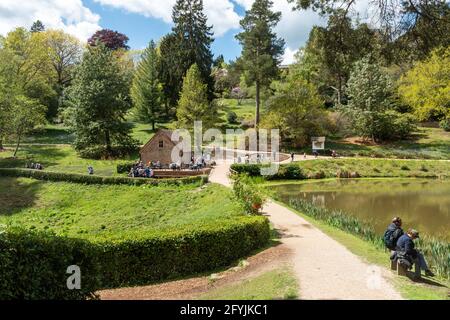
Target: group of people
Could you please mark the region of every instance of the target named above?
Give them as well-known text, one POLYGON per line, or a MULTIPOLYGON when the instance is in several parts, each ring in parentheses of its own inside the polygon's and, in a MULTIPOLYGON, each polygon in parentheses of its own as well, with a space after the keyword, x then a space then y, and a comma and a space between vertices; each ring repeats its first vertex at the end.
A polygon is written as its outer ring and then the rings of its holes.
POLYGON ((405 233, 402 228, 402 219, 399 217, 395 217, 387 229, 384 236, 384 241, 386 246, 391 252, 391 260, 398 261, 408 269, 411 269, 414 264, 419 275, 423 269, 426 276, 431 277, 435 276, 431 270, 430 270, 424 257, 415 247, 414 240, 419 239, 419 232, 414 229, 410 229, 405 233))
POLYGON ((27 163, 26 166, 27 169, 39 170, 43 170, 45 168, 39 163, 27 163))
MULTIPOLYGON (((150 162, 148 165, 143 165, 145 164, 141 161, 140 161, 133 165, 133 166, 130 171, 128 176, 134 178, 152 178, 154 175, 153 167, 153 163, 150 162)), ((161 166, 160 163, 157 165, 161 166)))

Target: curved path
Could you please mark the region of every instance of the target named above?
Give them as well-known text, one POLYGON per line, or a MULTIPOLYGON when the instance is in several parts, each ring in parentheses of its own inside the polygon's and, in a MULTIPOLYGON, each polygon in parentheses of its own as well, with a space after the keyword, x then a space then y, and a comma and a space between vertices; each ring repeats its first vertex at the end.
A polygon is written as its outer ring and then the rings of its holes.
MULTIPOLYGON (((281 240, 293 253, 291 260, 295 274, 299 281, 301 299, 352 300, 392 300, 403 299, 400 295, 386 279, 391 276, 387 270, 368 264, 352 253, 345 247, 316 228, 292 211, 273 202, 265 204, 264 211, 273 225, 281 234, 281 240)), ((210 181, 231 187, 231 183, 228 176, 230 164, 226 162, 222 162, 211 172, 210 181)))

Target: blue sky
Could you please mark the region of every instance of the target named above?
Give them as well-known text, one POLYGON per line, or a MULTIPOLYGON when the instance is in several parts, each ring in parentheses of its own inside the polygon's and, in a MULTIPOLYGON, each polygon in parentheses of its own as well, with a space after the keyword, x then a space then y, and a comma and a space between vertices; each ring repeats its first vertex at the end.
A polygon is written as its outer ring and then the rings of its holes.
MULTIPOLYGON (((134 49, 143 49, 151 39, 157 41, 171 30, 171 17, 172 7, 176 0, 20 0, 0 0, 0 34, 4 35, 18 26, 30 27, 32 23, 38 19, 42 21, 48 28, 61 29, 75 36, 84 41, 97 30, 104 28, 116 30, 125 34, 130 38, 129 45, 134 49)), ((227 60, 234 59, 240 55, 241 49, 234 36, 239 32, 239 21, 244 15, 246 10, 250 9, 254 0, 204 0, 205 13, 208 17, 208 23, 213 26, 215 34, 215 41, 212 48, 215 55, 223 54, 227 60)), ((276 30, 279 36, 285 39, 286 45, 285 63, 292 62, 296 51, 305 44, 311 29, 314 25, 322 25, 326 22, 316 14, 309 11, 292 11, 292 5, 285 0, 274 0, 274 10, 282 12, 282 18, 276 30)), ((364 3, 369 0, 359 0, 364 3)))

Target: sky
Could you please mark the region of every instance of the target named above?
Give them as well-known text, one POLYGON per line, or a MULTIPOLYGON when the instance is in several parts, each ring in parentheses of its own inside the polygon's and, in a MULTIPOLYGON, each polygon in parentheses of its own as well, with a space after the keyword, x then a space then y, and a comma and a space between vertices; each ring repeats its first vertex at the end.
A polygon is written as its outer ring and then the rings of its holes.
MULTIPOLYGON (((130 38, 129 45, 132 49, 142 49, 146 47, 150 40, 158 41, 162 36, 170 32, 172 25, 171 18, 172 8, 176 0, 19 0, 0 0, 0 34, 5 35, 16 27, 23 26, 29 28, 34 21, 41 20, 47 28, 61 29, 77 37, 84 42, 96 31, 103 28, 115 30, 125 34, 130 38)), ((215 56, 223 54, 226 60, 234 59, 240 55, 241 47, 235 39, 235 35, 240 32, 239 21, 250 8, 254 0, 204 0, 205 13, 208 17, 208 23, 213 26, 215 40, 212 49, 215 56)), ((274 0, 274 10, 282 12, 282 18, 276 29, 277 34, 286 40, 286 48, 283 64, 293 63, 295 52, 306 43, 311 28, 315 25, 324 25, 327 21, 310 11, 292 11, 292 5, 285 0, 274 0)))

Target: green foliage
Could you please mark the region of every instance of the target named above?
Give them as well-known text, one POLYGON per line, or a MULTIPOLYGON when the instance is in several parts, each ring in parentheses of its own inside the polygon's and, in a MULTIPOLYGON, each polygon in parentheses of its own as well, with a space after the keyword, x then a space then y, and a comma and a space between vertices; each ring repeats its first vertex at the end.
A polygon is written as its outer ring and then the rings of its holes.
POLYGON ((374 140, 393 140, 407 137, 415 127, 412 118, 407 115, 403 115, 393 110, 393 90, 391 82, 388 76, 381 71, 381 67, 377 63, 371 62, 369 58, 365 58, 356 63, 349 79, 347 91, 350 100, 347 106, 342 106, 343 112, 348 116, 352 124, 354 132, 360 136, 374 140))
POLYGON ((262 124, 264 128, 268 128, 280 129, 280 133, 284 144, 300 147, 310 144, 311 137, 324 135, 327 121, 326 112, 322 107, 323 103, 315 87, 301 78, 302 77, 289 76, 286 82, 274 83, 273 85, 275 92, 274 96, 270 98, 267 104, 268 112, 263 117, 262 124))
MULTIPOLYGON (((289 205, 295 209, 317 220, 323 221, 327 224, 357 236, 371 243, 381 250, 385 250, 385 247, 382 235, 376 233, 370 224, 363 223, 353 216, 345 213, 341 211, 329 210, 325 208, 316 206, 309 202, 302 200, 291 200, 289 205)), ((450 244, 430 238, 422 238, 418 244, 419 249, 423 252, 431 267, 435 270, 436 274, 446 279, 450 279, 450 261, 448 258, 448 253, 450 249, 450 244)))
POLYGON ((238 120, 238 116, 237 116, 236 112, 232 111, 229 111, 227 114, 227 120, 229 124, 236 124, 238 120))
POLYGON ((192 129, 195 121, 203 121, 203 128, 212 128, 218 119, 217 104, 208 102, 207 91, 207 85, 202 82, 202 78, 198 67, 195 63, 189 70, 184 79, 183 87, 178 105, 177 116, 179 125, 183 128, 192 129))
POLYGON ((450 116, 440 122, 440 127, 445 130, 445 131, 450 132, 450 116))
POLYGON ((101 44, 95 47, 89 47, 83 57, 83 61, 77 68, 76 74, 69 92, 69 99, 72 118, 71 122, 76 135, 75 146, 78 151, 103 145, 105 149, 105 156, 111 156, 114 146, 134 146, 138 143, 130 138, 130 129, 124 121, 124 117, 130 108, 129 97, 129 82, 128 75, 122 67, 118 55, 101 44))
POLYGON ((45 114, 47 109, 44 105, 48 97, 52 96, 52 91, 47 80, 47 67, 49 67, 45 44, 39 34, 32 34, 21 27, 7 34, 0 49, 0 142, 8 136, 16 139, 16 147, 15 156, 20 145, 21 138, 37 126, 45 123, 45 114))
MULTIPOLYGON (((450 165, 448 162, 428 160, 426 162, 422 161, 398 160, 374 159, 351 159, 315 160, 296 162, 289 164, 281 164, 277 175, 270 177, 266 177, 266 180, 314 179, 319 178, 336 178, 340 172, 352 173, 353 172, 358 173, 360 177, 411 177, 434 178, 444 178, 449 176, 450 165), (401 166, 406 166, 411 170, 407 171, 401 170, 401 166), (425 163, 427 167, 427 172, 421 169, 425 163)), ((246 174, 252 177, 261 177, 260 169, 263 165, 251 164, 232 164, 231 169, 239 174, 246 174)))
POLYGON ((133 167, 134 167, 135 163, 136 162, 122 162, 118 164, 117 165, 117 173, 120 174, 128 174, 133 167))
POLYGON ((12 168, 0 168, 0 176, 7 177, 22 177, 31 178, 39 180, 52 181, 79 183, 86 184, 113 185, 129 185, 133 186, 148 185, 154 186, 163 185, 168 185, 203 184, 208 182, 208 177, 204 176, 191 177, 175 179, 165 179, 161 180, 151 179, 140 179, 124 177, 106 177, 91 175, 85 175, 72 173, 68 173, 44 171, 12 168))
POLYGON ((161 68, 162 74, 161 81, 165 86, 164 91, 168 104, 172 107, 176 107, 182 89, 183 79, 193 64, 197 64, 202 82, 206 84, 207 100, 212 101, 214 97, 214 80, 212 76, 213 55, 210 48, 213 41, 212 27, 207 25, 207 19, 203 9, 203 1, 199 0, 177 0, 173 8, 172 16, 174 25, 171 33, 165 36, 161 42, 160 48, 161 56, 161 68))
POLYGON ((158 71, 159 62, 155 44, 152 40, 142 55, 142 58, 135 72, 131 90, 131 95, 136 111, 138 119, 152 124, 152 129, 155 130, 155 123, 159 121, 163 115, 162 90, 162 84, 160 83, 158 71))
POLYGON ((50 234, 8 230, 0 235, 0 255, 2 262, 0 269, 1 278, 6 280, 0 284, 0 299, 85 299, 94 297, 94 292, 100 289, 128 286, 144 285, 152 282, 170 279, 202 272, 225 266, 263 246, 268 242, 270 235, 267 219, 260 217, 240 217, 232 220, 224 220, 168 232, 158 232, 151 234, 134 233, 124 240, 113 242, 90 242, 55 236, 50 234), (82 290, 67 290, 66 283, 67 276, 66 270, 69 265, 78 265, 82 272, 82 290))
POLYGON ((375 53, 378 41, 375 31, 371 30, 367 24, 355 23, 341 10, 338 10, 329 16, 327 27, 314 27, 311 31, 306 46, 297 56, 298 62, 292 66, 290 72, 293 74, 298 74, 316 86, 327 105, 340 105, 346 101, 345 87, 349 78, 353 63, 359 60, 369 53, 375 53))
POLYGON ((450 47, 434 50, 427 59, 416 63, 415 66, 402 77, 399 82, 399 92, 404 102, 413 107, 414 114, 419 121, 436 120, 441 120, 450 117, 450 47))
POLYGON ((95 299, 95 291, 101 287, 100 283, 101 275, 97 260, 95 247, 87 241, 67 238, 61 238, 49 233, 39 232, 31 232, 20 229, 12 229, 0 230, 0 276, 0 300, 39 300, 43 299, 50 300, 76 300, 95 299), (67 285, 67 278, 71 275, 66 273, 68 266, 76 265, 81 268, 81 290, 68 290, 67 285))
POLYGON ((246 213, 255 215, 259 213, 261 208, 265 201, 265 197, 256 184, 254 183, 244 175, 237 175, 233 177, 233 191, 236 198, 241 204, 244 209, 246 213))

